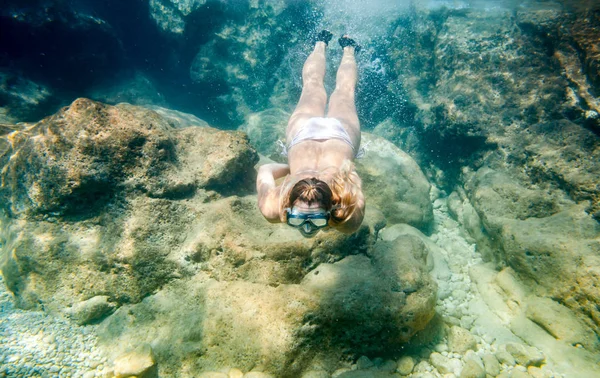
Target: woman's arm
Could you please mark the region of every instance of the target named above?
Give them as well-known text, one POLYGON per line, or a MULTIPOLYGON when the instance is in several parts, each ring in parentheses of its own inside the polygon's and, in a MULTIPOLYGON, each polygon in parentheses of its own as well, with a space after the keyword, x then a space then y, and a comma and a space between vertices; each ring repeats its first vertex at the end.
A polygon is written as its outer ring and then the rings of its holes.
POLYGON ((279 193, 276 189, 275 181, 280 178, 290 173, 289 166, 286 164, 267 164, 260 167, 258 171, 257 180, 258 204, 260 210, 264 217, 271 223, 277 223, 281 222, 280 218, 279 199, 279 193))

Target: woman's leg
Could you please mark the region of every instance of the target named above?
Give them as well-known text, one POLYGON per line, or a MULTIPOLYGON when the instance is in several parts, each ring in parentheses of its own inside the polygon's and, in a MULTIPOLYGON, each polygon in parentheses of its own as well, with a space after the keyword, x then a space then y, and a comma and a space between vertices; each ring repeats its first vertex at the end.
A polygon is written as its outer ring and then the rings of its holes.
POLYGON ((322 41, 317 41, 313 51, 304 63, 302 74, 303 86, 300 99, 289 121, 286 133, 288 144, 306 119, 313 117, 323 117, 325 112, 327 97, 323 82, 325 74, 325 55, 326 43, 322 41))
POLYGON ((356 149, 360 144, 360 126, 355 104, 355 89, 357 81, 357 66, 355 58, 355 46, 347 46, 343 48, 343 55, 336 77, 336 87, 329 100, 329 108, 327 116, 338 119, 347 130, 356 149))

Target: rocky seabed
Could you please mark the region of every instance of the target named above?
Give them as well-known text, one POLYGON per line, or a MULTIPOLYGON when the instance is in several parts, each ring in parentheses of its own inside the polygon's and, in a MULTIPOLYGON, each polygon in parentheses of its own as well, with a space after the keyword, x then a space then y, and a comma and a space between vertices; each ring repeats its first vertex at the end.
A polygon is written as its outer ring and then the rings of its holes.
POLYGON ((107 359, 97 347, 95 333, 93 327, 81 327, 68 320, 48 315, 43 312, 21 310, 14 307, 11 294, 7 290, 3 281, 0 277, 0 377, 82 377, 89 378, 99 376, 104 376, 103 372, 107 366, 107 359))
MULTIPOLYGON (((436 378, 499 377, 532 378, 569 377, 554 370, 545 360, 544 354, 535 348, 517 343, 497 345, 495 335, 473 324, 477 316, 475 308, 482 299, 469 274, 470 267, 484 263, 474 244, 468 242, 460 225, 450 217, 445 197, 434 200, 434 231, 430 239, 439 247, 450 272, 447 280, 438 280, 439 296, 436 311, 450 328, 448 336, 435 345, 429 345, 420 349, 419 353, 402 356, 399 360, 370 359, 365 356, 360 357, 354 364, 340 368, 332 373, 321 370, 306 371, 302 378, 401 377, 436 378)), ((26 311, 15 308, 12 302, 12 296, 6 289, 4 282, 0 283, 0 376, 15 377, 96 377, 131 376, 125 372, 142 365, 144 356, 131 356, 122 361, 109 361, 97 346, 97 338, 94 325, 80 326, 69 320, 36 311, 26 311)), ((267 373, 255 371, 245 373, 236 368, 225 367, 217 371, 199 373, 198 378, 266 378, 274 376, 267 373)))

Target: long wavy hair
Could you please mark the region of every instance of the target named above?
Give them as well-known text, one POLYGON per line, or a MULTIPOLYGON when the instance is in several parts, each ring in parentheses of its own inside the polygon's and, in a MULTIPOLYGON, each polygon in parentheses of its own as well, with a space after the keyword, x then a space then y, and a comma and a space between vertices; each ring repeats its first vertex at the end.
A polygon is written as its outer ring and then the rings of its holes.
POLYGON ((297 200, 303 200, 309 205, 317 203, 331 214, 330 222, 333 227, 344 223, 352 216, 356 208, 358 195, 361 189, 361 180, 355 172, 353 163, 348 160, 346 160, 334 175, 331 182, 327 183, 315 177, 304 179, 297 182, 291 189, 289 193, 282 202, 281 210, 282 212, 282 219, 285 219, 285 208, 291 208, 297 200))

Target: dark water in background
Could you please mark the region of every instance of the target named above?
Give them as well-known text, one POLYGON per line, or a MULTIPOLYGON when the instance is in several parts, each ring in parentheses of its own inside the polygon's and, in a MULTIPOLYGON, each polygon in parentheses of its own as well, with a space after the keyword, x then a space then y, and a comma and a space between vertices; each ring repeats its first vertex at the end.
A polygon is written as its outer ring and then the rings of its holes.
MULTIPOLYGON (((257 18, 248 20, 248 1, 209 1, 184 17, 183 31, 175 33, 162 29, 153 18, 150 2, 146 0, 116 1, 84 1, 38 0, 22 2, 5 1, 2 7, 2 24, 0 65, 7 90, 1 94, 3 103, 8 103, 8 112, 12 119, 33 121, 49 114, 77 97, 84 96, 112 101, 119 100, 141 103, 158 103, 196 115, 212 124, 226 129, 235 128, 241 124, 246 114, 231 108, 235 103, 222 100, 234 91, 233 84, 218 75, 200 78, 190 76, 190 69, 202 46, 208 43, 225 24, 258 26, 257 18), (136 73, 144 76, 146 87, 137 88, 137 92, 123 98, 106 98, 105 92, 131 79, 136 73), (11 104, 11 97, 18 97, 18 91, 27 92, 23 97, 36 97, 22 110, 18 100, 11 104), (35 84, 44 87, 51 95, 36 94, 35 84)), ((297 98, 300 87, 299 73, 304 59, 308 54, 315 31, 327 27, 337 35, 346 32, 356 37, 365 46, 360 57, 361 74, 358 105, 366 127, 373 127, 391 112, 397 112, 397 118, 409 121, 413 115, 400 87, 393 96, 387 89, 391 63, 385 55, 390 41, 390 25, 399 19, 410 20, 413 5, 408 1, 352 1, 329 2, 286 1, 273 4, 287 4, 284 13, 277 16, 277 22, 287 29, 282 33, 272 33, 268 38, 277 54, 267 62, 266 70, 276 74, 285 61, 290 66, 285 78, 294 78, 291 98, 297 98)), ((506 9, 515 10, 524 7, 542 7, 553 9, 562 6, 552 1, 430 1, 415 3, 417 8, 485 9, 491 12, 506 9)), ((273 82, 270 86, 251 93, 250 111, 259 111, 269 105, 268 100, 273 91, 273 82)), ((568 7, 588 8, 594 2, 566 2, 568 7)), ((333 86, 334 65, 329 67, 328 87, 333 86)), ((255 79, 260 82, 268 79, 260 72, 255 79)), ((219 58, 230 59, 231 53, 225 53, 219 58)), ((257 85, 251 80, 243 85, 257 85)))

